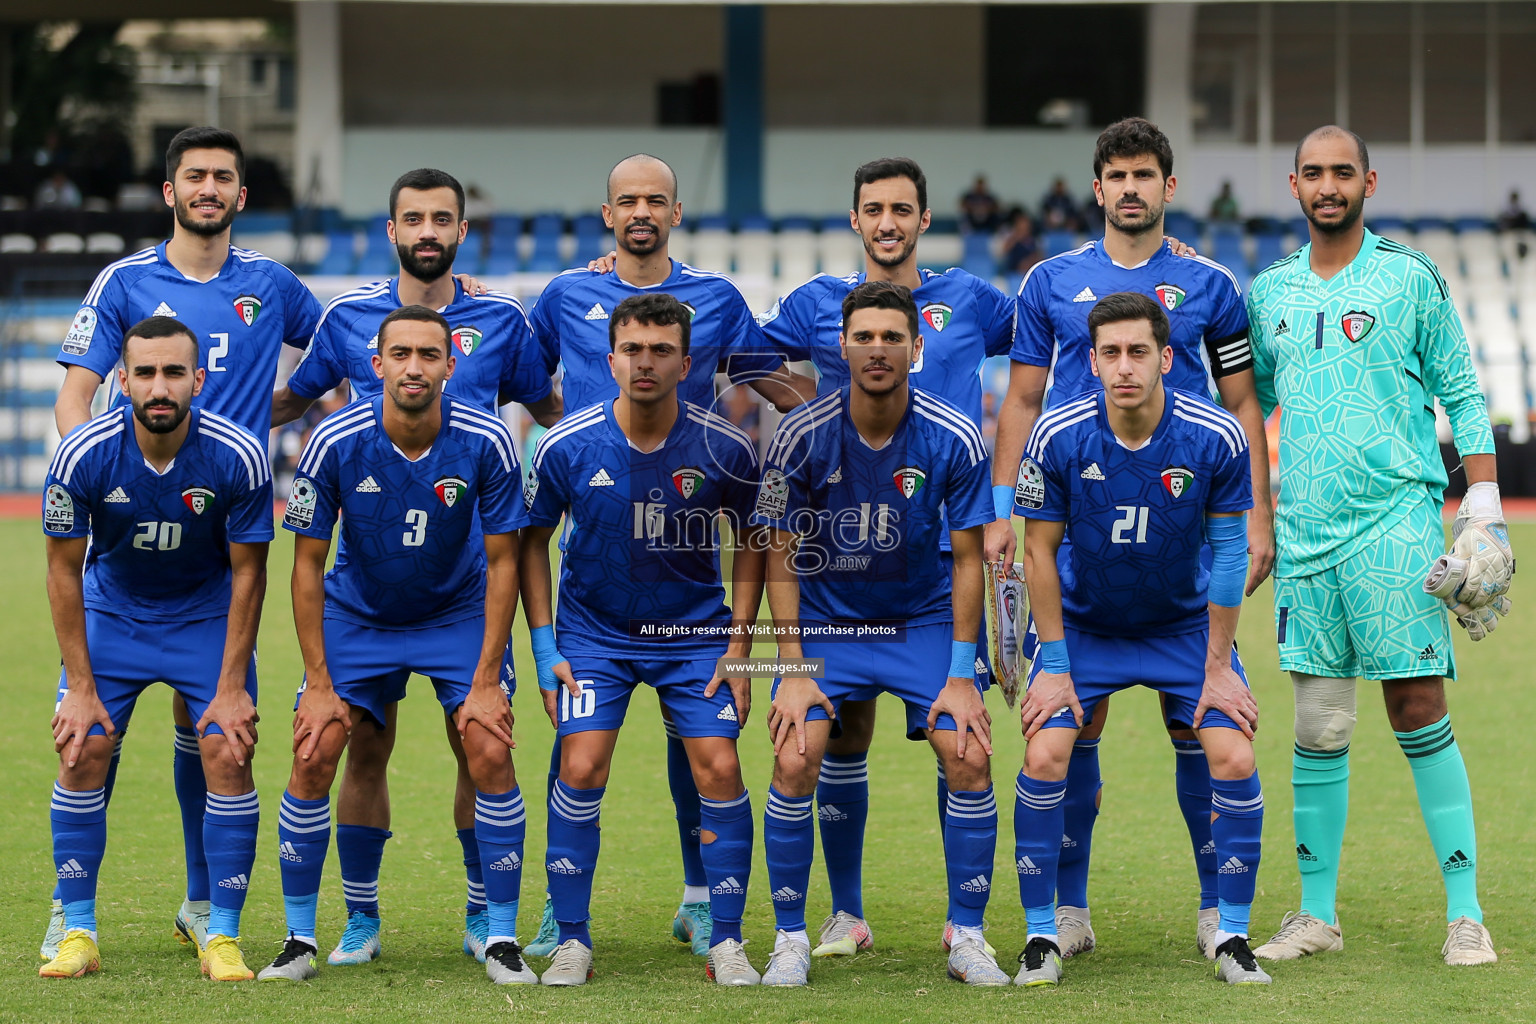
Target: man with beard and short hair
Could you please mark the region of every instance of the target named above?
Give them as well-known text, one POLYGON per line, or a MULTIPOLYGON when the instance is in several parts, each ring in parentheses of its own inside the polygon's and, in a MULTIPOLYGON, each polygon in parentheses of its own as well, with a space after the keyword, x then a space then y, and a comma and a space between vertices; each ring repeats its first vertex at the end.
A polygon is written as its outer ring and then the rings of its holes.
MULTIPOLYGON (((537 354, 523 309, 515 297, 500 292, 473 293, 451 275, 454 258, 469 226, 464 216, 464 190, 456 178, 440 170, 425 168, 404 173, 391 187, 388 231, 401 263, 400 276, 348 291, 328 304, 302 362, 273 397, 272 425, 278 426, 300 416, 314 400, 349 379, 356 399, 368 400, 381 392, 383 383, 372 362, 379 345, 379 325, 392 311, 411 304, 439 310, 449 323, 456 372, 444 384, 445 391, 494 415, 502 402, 522 402, 537 421, 548 427, 561 417, 561 402, 537 354)), ((366 718, 352 729, 338 801, 337 848, 350 923, 327 962, 336 965, 365 963, 380 955, 378 877, 391 819, 386 768, 395 739, 396 707, 388 706, 381 728, 366 718)), ((488 927, 483 874, 474 833, 474 788, 456 726, 445 716, 447 733, 459 767, 453 814, 468 878, 463 951, 483 961, 488 927)), ((510 658, 504 668, 508 681, 515 675, 510 658)))
MULTIPOLYGON (((1117 292, 1139 292, 1161 303, 1170 318, 1172 359, 1168 385, 1210 399, 1213 383, 1221 405, 1241 422, 1248 444, 1255 505, 1248 524, 1250 563, 1246 591, 1250 595, 1268 573, 1273 551, 1268 456, 1263 422, 1254 389, 1247 320, 1237 279, 1226 268, 1205 258, 1178 256, 1163 242, 1164 211, 1176 192, 1171 144, 1158 127, 1141 118, 1129 118, 1107 127, 1096 142, 1093 188, 1106 217, 1105 237, 1034 265, 1022 283, 1017 297, 1017 327, 1008 392, 1000 408, 993 466, 993 491, 1000 518, 987 530, 987 557, 1011 560, 1017 542, 1009 516, 1027 436, 1044 408, 1055 408, 1081 394, 1101 390, 1091 371, 1090 313, 1100 299, 1117 292)), ((1067 777, 1064 836, 1058 881, 1058 932, 1064 957, 1094 948, 1087 893, 1091 842, 1101 788, 1097 746, 1107 715, 1107 698, 1077 737, 1067 777)), ((1176 792, 1194 852, 1200 887, 1196 940, 1209 959, 1219 920, 1217 886, 1219 871, 1211 838, 1210 768, 1190 722, 1166 722, 1176 754, 1176 792)))
POLYGON ((48 554, 48 592, 63 665, 53 731, 61 763, 50 806, 54 856, 65 920, 58 951, 39 972, 44 977, 78 977, 99 969, 95 899, 106 842, 106 784, 117 736, 126 728, 140 692, 161 680, 183 695, 197 723, 197 745, 208 787, 201 827, 207 862, 202 882, 212 898, 201 956, 203 973, 222 981, 251 980, 236 940, 253 862, 259 813, 250 760, 256 741, 256 676, 254 648, 265 589, 268 545, 273 536, 271 475, 264 446, 237 424, 205 408, 191 408, 206 379, 192 331, 172 317, 151 317, 126 330, 117 377, 124 402, 65 436, 48 470, 43 515, 48 554))
POLYGON ((1259 398, 1266 410, 1283 404, 1274 596, 1281 668, 1291 673, 1295 694, 1294 821, 1302 901, 1255 955, 1280 961, 1344 948, 1336 908, 1339 865, 1348 807, 1349 744, 1356 722, 1356 677, 1381 680, 1388 719, 1409 765, 1446 894, 1448 931, 1441 953, 1447 965, 1489 964, 1497 959, 1478 901, 1476 833, 1467 771, 1450 724, 1444 680, 1456 675, 1447 609, 1477 642, 1498 626, 1514 566, 1499 496, 1493 432, 1458 314, 1445 282, 1428 256, 1366 230, 1360 216, 1377 183, 1362 139, 1345 129, 1327 125, 1308 134, 1297 147, 1290 187, 1309 223, 1310 243, 1255 278, 1248 304, 1259 398), (1442 501, 1448 478, 1436 439, 1435 400, 1443 406, 1469 483, 1455 519, 1452 550, 1444 556, 1442 501))
MULTIPOLYGON (((167 150, 164 198, 176 216, 170 240, 117 261, 102 270, 76 314, 57 358, 67 371, 54 409, 61 437, 91 418, 91 402, 98 388, 118 364, 127 328, 151 316, 171 316, 188 325, 199 345, 199 364, 207 377, 193 404, 231 420, 260 439, 268 437, 271 390, 282 345, 304 346, 322 313, 320 304, 292 272, 267 256, 230 245, 231 223, 246 201, 243 152, 235 134, 213 127, 193 127, 176 134, 167 150)), ((185 900, 176 915, 175 929, 184 942, 201 946, 210 908, 202 840, 206 791, 194 722, 178 692, 172 703, 176 729, 173 773, 181 812, 188 880, 185 900)), ((57 895, 40 955, 50 960, 61 936, 62 911, 57 895)), ((104 785, 110 800, 117 757, 104 785)), ((121 394, 113 396, 114 406, 127 403, 121 394)))

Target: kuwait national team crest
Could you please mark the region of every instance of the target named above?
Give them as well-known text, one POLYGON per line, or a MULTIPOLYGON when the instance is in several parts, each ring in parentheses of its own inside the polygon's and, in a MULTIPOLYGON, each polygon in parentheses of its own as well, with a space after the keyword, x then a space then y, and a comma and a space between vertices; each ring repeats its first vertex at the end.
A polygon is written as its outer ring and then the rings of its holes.
POLYGON ((1188 468, 1180 466, 1173 466, 1164 469, 1161 473, 1161 480, 1166 490, 1175 498, 1181 497, 1190 487, 1193 481, 1193 474, 1188 468))
POLYGON ((1187 292, 1179 286, 1166 282, 1156 286, 1155 293, 1158 299, 1168 311, 1176 310, 1184 303, 1187 297, 1187 292))
POLYGON ((483 339, 483 332, 472 326, 460 326, 453 328, 451 334, 451 339, 454 346, 463 356, 469 356, 479 345, 483 339))
POLYGON ((910 499, 921 489, 926 481, 926 475, 921 469, 909 466, 898 468, 893 475, 893 479, 897 487, 906 498, 910 499))
POLYGON ((232 302, 236 312, 247 326, 253 326, 257 319, 262 307, 261 299, 253 295, 246 294, 239 297, 232 302))
POLYGON ((1358 342, 1364 339, 1374 327, 1375 319, 1373 315, 1364 311, 1352 310, 1345 313, 1341 321, 1341 327, 1346 337, 1352 342, 1358 342))
POLYGON ((677 490, 685 499, 691 499, 705 480, 705 474, 699 468, 685 466, 673 472, 672 479, 677 490))
POLYGON ((213 491, 205 487, 191 487, 182 491, 183 501, 194 514, 200 515, 211 506, 215 495, 213 491))
POLYGON ((451 476, 440 479, 434 483, 434 490, 446 507, 452 508, 463 496, 467 489, 467 484, 463 479, 451 476))
POLYGON ((942 332, 953 317, 953 310, 951 306, 940 303, 925 304, 921 309, 921 315, 924 321, 937 332, 942 332))

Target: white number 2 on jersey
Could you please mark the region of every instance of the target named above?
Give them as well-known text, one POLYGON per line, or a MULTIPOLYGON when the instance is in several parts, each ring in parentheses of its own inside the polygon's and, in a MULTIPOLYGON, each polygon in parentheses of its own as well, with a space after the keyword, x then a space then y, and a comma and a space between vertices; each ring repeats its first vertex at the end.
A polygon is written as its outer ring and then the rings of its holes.
POLYGON ((1116 506, 1116 510, 1123 514, 1114 524, 1111 535, 1112 542, 1118 544, 1145 543, 1149 509, 1145 506, 1116 506), (1127 535, 1133 528, 1135 532, 1134 541, 1127 535))
POLYGON ((428 515, 425 510, 417 509, 412 509, 407 511, 405 518, 406 524, 412 528, 403 535, 402 542, 404 546, 420 546, 424 544, 428 515))
POLYGON ((226 332, 211 333, 210 337, 214 343, 208 351, 206 362, 206 368, 208 372, 221 372, 226 370, 225 366, 219 364, 219 360, 228 355, 230 334, 226 332))

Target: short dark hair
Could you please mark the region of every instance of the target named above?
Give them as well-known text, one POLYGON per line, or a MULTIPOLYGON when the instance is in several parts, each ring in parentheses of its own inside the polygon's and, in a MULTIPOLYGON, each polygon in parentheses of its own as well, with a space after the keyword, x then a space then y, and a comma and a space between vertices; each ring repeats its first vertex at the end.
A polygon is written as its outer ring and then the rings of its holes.
POLYGON ((463 221, 466 202, 465 192, 460 182, 454 177, 441 170, 430 168, 420 168, 402 174, 395 182, 391 188, 389 199, 389 216, 392 221, 395 217, 399 193, 403 188, 422 191, 440 188, 449 188, 454 192, 458 206, 458 219, 463 221))
POLYGON ((1098 328, 1108 324, 1121 322, 1148 321, 1159 351, 1168 345, 1170 336, 1170 324, 1163 305, 1139 292, 1118 292, 1106 296, 1095 304, 1087 317, 1091 343, 1096 345, 1098 328))
POLYGON ((406 305, 398 308, 389 313, 380 324, 378 329, 379 351, 383 350, 386 329, 393 323, 407 321, 435 324, 441 329, 446 353, 452 355, 450 336, 451 328, 447 320, 437 311, 421 305, 406 305))
POLYGON ((1353 131, 1334 125, 1325 125, 1308 132, 1297 144, 1294 156, 1294 169, 1299 171, 1301 151, 1306 143, 1315 137, 1344 136, 1352 139, 1356 146, 1361 164, 1361 173, 1369 172, 1370 168, 1369 156, 1366 144, 1362 138, 1353 131))
POLYGON ((858 210, 862 187, 867 184, 898 177, 905 177, 911 180, 916 188, 920 212, 928 210, 927 183, 925 174, 914 160, 904 157, 888 157, 867 162, 856 169, 854 176, 853 198, 852 209, 858 210))
POLYGON ((194 352, 194 362, 198 360, 199 346, 196 334, 182 322, 172 317, 159 315, 149 317, 136 323, 125 332, 121 348, 124 366, 127 366, 127 353, 129 341, 136 338, 145 340, 172 337, 180 335, 187 337, 191 341, 194 352))
POLYGON ((1167 136, 1153 123, 1141 117, 1129 117, 1110 125, 1099 135, 1095 147, 1093 165, 1095 179, 1099 179, 1104 166, 1113 159, 1152 155, 1157 161, 1164 178, 1172 176, 1174 164, 1172 148, 1167 136))
POLYGON ((919 334, 919 320, 917 307, 911 291, 906 286, 887 281, 867 281, 852 289, 845 298, 842 305, 843 324, 845 329, 853 313, 860 309, 888 309, 904 313, 907 319, 910 335, 915 339, 919 334))
POLYGON ((245 161, 241 144, 237 136, 232 132, 212 126, 198 126, 185 129, 174 136, 166 151, 166 181, 174 181, 183 155, 188 149, 219 149, 231 152, 234 157, 239 182, 243 185, 245 181, 245 161))
POLYGON ((689 353, 692 311, 669 293, 649 293, 627 297, 614 308, 609 321, 610 351, 616 348, 617 332, 620 327, 632 322, 647 326, 679 326, 681 354, 686 357, 689 353))

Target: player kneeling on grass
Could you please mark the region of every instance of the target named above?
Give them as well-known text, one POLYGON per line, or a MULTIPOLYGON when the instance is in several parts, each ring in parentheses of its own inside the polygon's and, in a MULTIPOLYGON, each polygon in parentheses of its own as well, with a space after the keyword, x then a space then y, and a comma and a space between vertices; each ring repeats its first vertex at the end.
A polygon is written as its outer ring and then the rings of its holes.
POLYGON ((1172 361, 1168 319, 1162 307, 1142 294, 1121 292, 1100 300, 1089 314, 1093 369, 1105 388, 1059 406, 1035 422, 1016 482, 1016 513, 1025 517, 1025 573, 1040 644, 1020 718, 1029 744, 1016 787, 1015 854, 1028 933, 1016 985, 1055 985, 1062 975, 1054 907, 1066 776, 1075 738, 1099 701, 1129 686, 1144 685, 1164 693, 1167 718, 1192 724, 1212 767, 1212 836, 1217 852, 1219 924, 1214 941, 1217 976, 1228 984, 1269 984, 1246 942, 1260 856, 1263 801, 1251 740, 1258 714, 1233 643, 1247 568, 1245 511, 1253 506, 1247 441, 1237 420, 1201 397, 1163 385, 1172 361), (1213 553, 1209 571, 1200 562, 1207 544, 1213 553))
MULTIPOLYGON (((352 729, 384 729, 385 707, 401 699, 412 671, 430 677, 443 709, 455 718, 476 790, 476 836, 483 865, 489 922, 485 971, 497 984, 534 984, 515 939, 525 823, 512 761, 511 681, 501 677, 517 596, 517 530, 526 522, 515 442, 499 418, 441 392, 454 367, 448 321, 423 305, 398 308, 383 319, 373 365, 384 381, 384 393, 334 414, 317 427, 301 455, 283 525, 296 534, 293 579, 294 614, 305 671, 293 724, 294 763, 279 815, 278 842, 288 933, 284 950, 260 975, 261 980, 304 980, 316 976, 316 914, 322 870, 330 838, 329 792, 352 729), (336 519, 341 518, 341 540, 333 571, 324 572, 336 519)), ((379 954, 376 918, 369 952, 379 954)))
POLYGON ((720 656, 746 657, 762 588, 762 549, 750 543, 749 517, 758 473, 751 438, 724 418, 677 398, 678 383, 689 373, 690 310, 669 294, 642 294, 620 301, 611 315, 609 364, 620 395, 572 413, 542 438, 534 458, 522 559, 526 608, 547 712, 560 737, 560 768, 550 797, 546 861, 558 943, 541 983, 554 986, 582 985, 592 976, 593 944, 587 922, 600 843, 599 815, 616 742, 634 688, 643 681, 654 687, 685 747, 701 804, 700 845, 712 926, 707 975, 722 985, 755 985, 760 979, 743 952, 741 926, 751 868, 753 821, 737 753, 737 738, 751 705, 748 680, 717 675, 720 656), (558 637, 551 623, 549 540, 564 515, 570 522, 561 569, 558 637), (726 606, 718 555, 717 518, 723 514, 731 523, 736 546, 732 576, 734 613, 726 606))
POLYGON ((227 419, 191 406, 203 383, 195 335, 172 317, 151 317, 126 333, 118 382, 130 402, 72 430, 57 449, 47 477, 43 524, 47 541, 49 601, 64 665, 53 729, 61 766, 50 805, 54 855, 67 931, 54 958, 40 969, 42 977, 77 977, 99 969, 95 899, 106 842, 105 782, 116 736, 126 729, 139 694, 151 683, 164 680, 183 696, 195 720, 208 791, 203 826, 212 907, 201 969, 214 980, 250 980, 238 943, 240 917, 254 860, 259 808, 249 761, 256 739, 254 647, 265 588, 267 547, 272 538, 270 469, 263 444, 227 419))
POLYGON ((997 815, 990 777, 990 720, 975 678, 976 645, 982 606, 981 526, 993 518, 986 451, 977 427, 957 408, 908 384, 909 368, 923 351, 917 310, 909 288, 888 282, 865 282, 844 298, 841 347, 852 382, 797 409, 781 423, 768 452, 753 521, 772 528, 766 581, 782 660, 825 659, 822 680, 789 673, 776 684, 769 724, 775 743, 775 766, 765 814, 764 841, 778 935, 762 984, 806 985, 811 954, 804 911, 813 849, 812 801, 837 708, 846 700, 870 700, 887 691, 905 701, 909 737, 928 740, 943 766, 948 789, 944 842, 955 931, 949 957, 950 976, 977 985, 1006 985, 1010 980, 985 949, 982 931, 996 843, 997 815), (939 541, 946 513, 953 552, 953 576, 945 572, 939 541))

